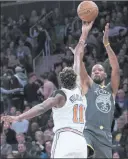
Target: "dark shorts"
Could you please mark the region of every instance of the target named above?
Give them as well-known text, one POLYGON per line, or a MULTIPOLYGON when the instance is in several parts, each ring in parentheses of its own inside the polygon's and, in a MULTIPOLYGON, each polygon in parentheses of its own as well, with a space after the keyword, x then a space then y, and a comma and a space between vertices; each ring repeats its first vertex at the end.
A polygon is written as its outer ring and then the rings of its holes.
POLYGON ((112 158, 112 148, 108 146, 103 144, 92 135, 88 130, 84 130, 84 135, 88 145, 88 158, 112 158))

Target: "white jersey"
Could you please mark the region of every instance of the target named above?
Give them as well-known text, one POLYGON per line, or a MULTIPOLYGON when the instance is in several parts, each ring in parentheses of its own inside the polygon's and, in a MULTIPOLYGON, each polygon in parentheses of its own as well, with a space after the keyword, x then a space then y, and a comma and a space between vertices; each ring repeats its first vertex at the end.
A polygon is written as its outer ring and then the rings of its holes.
POLYGON ((57 108, 53 107, 52 109, 53 113, 54 127, 54 132, 55 132, 60 129, 65 128, 70 128, 75 129, 83 133, 84 128, 85 124, 85 112, 87 104, 87 102, 85 96, 82 97, 80 89, 77 87, 76 89, 70 90, 62 88, 61 90, 65 93, 66 97, 66 101, 65 105, 61 108, 57 108))

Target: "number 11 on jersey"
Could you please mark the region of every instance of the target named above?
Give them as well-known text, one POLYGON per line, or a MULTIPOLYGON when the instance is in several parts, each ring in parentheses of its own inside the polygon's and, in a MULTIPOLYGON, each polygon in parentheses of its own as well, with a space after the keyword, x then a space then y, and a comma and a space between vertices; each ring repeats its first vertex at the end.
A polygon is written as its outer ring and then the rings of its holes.
POLYGON ((84 118, 85 114, 84 113, 84 109, 85 109, 83 105, 80 105, 80 107, 77 103, 75 106, 74 104, 73 111, 73 122, 76 123, 84 123, 84 118))

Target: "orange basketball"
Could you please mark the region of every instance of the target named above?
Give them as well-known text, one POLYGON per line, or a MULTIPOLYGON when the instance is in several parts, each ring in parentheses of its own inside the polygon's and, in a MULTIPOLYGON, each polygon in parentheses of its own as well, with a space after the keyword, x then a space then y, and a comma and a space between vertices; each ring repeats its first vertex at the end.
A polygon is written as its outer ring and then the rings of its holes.
POLYGON ((90 22, 95 20, 98 15, 99 11, 98 6, 92 1, 84 1, 80 3, 77 9, 77 13, 79 17, 82 21, 90 22))

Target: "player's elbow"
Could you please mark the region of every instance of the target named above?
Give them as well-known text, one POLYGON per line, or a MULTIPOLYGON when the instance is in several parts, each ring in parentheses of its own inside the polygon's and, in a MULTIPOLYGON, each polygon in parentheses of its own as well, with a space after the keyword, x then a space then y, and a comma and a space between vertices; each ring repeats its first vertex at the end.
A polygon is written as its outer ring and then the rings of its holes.
POLYGON ((119 67, 115 67, 112 72, 114 72, 112 73, 116 76, 119 76, 120 78, 120 68, 119 67))
POLYGON ((116 65, 112 65, 112 71, 116 74, 120 74, 120 69, 119 64, 114 64, 116 65))

